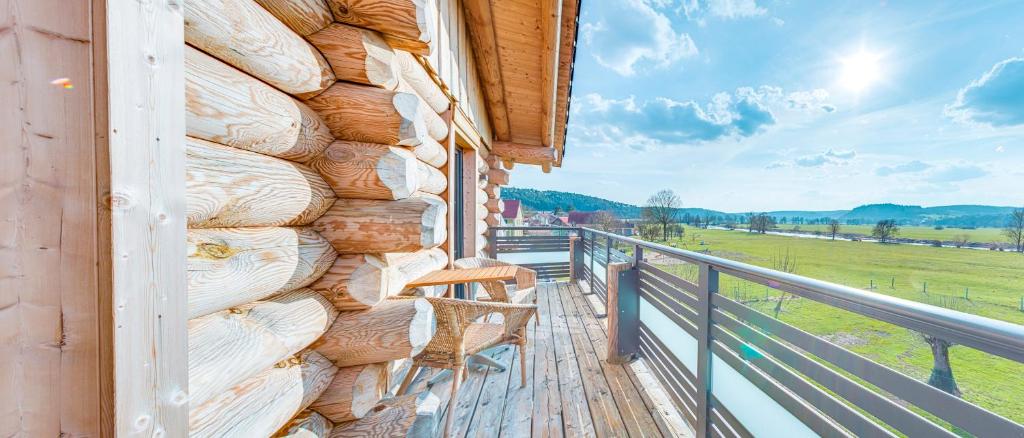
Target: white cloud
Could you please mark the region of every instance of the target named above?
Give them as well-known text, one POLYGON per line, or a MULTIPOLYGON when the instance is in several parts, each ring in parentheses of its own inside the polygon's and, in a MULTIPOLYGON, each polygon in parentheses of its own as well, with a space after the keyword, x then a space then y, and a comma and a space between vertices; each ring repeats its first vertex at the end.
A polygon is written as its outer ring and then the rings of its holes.
POLYGON ((835 150, 831 148, 822 153, 807 155, 795 158, 791 162, 785 161, 775 161, 766 166, 766 169, 773 169, 789 167, 793 165, 800 167, 823 167, 827 165, 840 166, 846 165, 857 156, 856 151, 852 150, 835 150))
POLYGON ((756 0, 683 0, 680 9, 688 19, 699 22, 703 21, 705 15, 723 19, 733 19, 763 16, 767 13, 766 9, 757 5, 756 0))
POLYGON ((913 161, 891 166, 883 166, 876 169, 875 173, 880 176, 889 176, 895 174, 920 172, 928 169, 932 167, 931 165, 918 160, 913 160, 913 161))
POLYGON ((985 124, 996 127, 1024 125, 1024 74, 1024 58, 1009 58, 994 65, 989 71, 960 90, 954 103, 945 108, 946 114, 959 121, 985 124))
POLYGON ((640 66, 648 64, 658 67, 666 67, 682 59, 698 55, 697 46, 688 34, 674 31, 670 19, 642 0, 617 0, 599 3, 598 10, 594 12, 595 18, 581 26, 582 37, 599 64, 624 76, 633 76, 640 66))

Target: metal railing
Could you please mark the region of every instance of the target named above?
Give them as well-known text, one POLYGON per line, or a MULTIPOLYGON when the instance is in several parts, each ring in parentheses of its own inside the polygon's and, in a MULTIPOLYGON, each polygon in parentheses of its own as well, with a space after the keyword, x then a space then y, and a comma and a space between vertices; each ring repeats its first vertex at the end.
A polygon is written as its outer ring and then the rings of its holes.
POLYGON ((555 227, 490 227, 488 233, 488 241, 487 248, 490 258, 503 259, 537 271, 539 279, 547 280, 568 279, 570 266, 567 255, 569 250, 570 238, 579 235, 579 228, 555 227))
MULTIPOLYGON (((759 436, 784 431, 784 435, 852 436, 959 436, 1024 437, 1024 426, 1018 423, 761 312, 719 293, 720 276, 733 277, 1024 364, 1024 326, 933 306, 587 228, 564 229, 566 236, 578 235, 579 239, 558 249, 572 247, 570 258, 575 279, 608 305, 610 338, 616 339, 611 357, 643 357, 682 414, 694 425, 698 436, 759 436), (677 264, 691 268, 686 278, 662 268, 677 264), (613 283, 607 277, 608 271, 618 276, 613 283), (609 269, 610 262, 628 264, 609 269), (618 285, 609 292, 608 283, 618 285)), ((504 248, 521 248, 524 244, 498 245, 496 255, 504 248)))

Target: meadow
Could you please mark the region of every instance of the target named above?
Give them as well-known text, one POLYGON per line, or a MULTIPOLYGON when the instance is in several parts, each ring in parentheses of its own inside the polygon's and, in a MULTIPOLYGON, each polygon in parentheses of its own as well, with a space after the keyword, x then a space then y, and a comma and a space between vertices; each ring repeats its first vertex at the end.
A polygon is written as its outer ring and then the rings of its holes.
MULTIPOLYGON (((796 274, 1024 325, 1024 313, 1020 309, 1024 288, 1024 254, 864 242, 836 241, 749 233, 744 231, 709 230, 687 227, 684 236, 664 243, 677 247, 770 268, 788 252, 795 265, 796 274)), ((920 335, 903 328, 824 305, 807 299, 785 295, 779 319, 921 380, 927 380, 932 366, 931 351, 920 335)), ((953 346, 950 351, 953 372, 964 398, 1024 424, 1024 382, 1018 377, 1024 375, 1024 365, 962 346, 953 346)), ((782 294, 775 290, 724 275, 720 280, 720 292, 771 316, 782 294)), ((690 280, 696 280, 696 271, 692 265, 660 266, 690 280)))
MULTIPOLYGON (((998 228, 979 228, 973 229, 951 228, 936 229, 932 227, 916 226, 901 226, 897 237, 911 239, 950 241, 960 235, 966 235, 969 242, 986 243, 1003 243, 1007 241, 1002 229, 998 228)), ((793 231, 796 226, 798 230, 804 232, 820 232, 828 235, 828 225, 806 225, 780 224, 777 231, 793 231)), ((841 225, 840 234, 854 234, 867 237, 871 235, 873 225, 841 225)))

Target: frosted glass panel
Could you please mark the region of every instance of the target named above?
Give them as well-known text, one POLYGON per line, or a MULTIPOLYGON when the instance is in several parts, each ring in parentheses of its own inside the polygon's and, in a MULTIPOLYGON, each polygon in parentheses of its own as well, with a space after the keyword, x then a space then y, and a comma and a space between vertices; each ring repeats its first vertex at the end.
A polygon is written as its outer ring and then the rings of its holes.
POLYGON ((499 253, 497 256, 498 260, 505 261, 516 264, 554 263, 569 263, 569 253, 565 251, 560 252, 540 252, 518 253, 499 253))
POLYGON ((717 398, 733 415, 742 424, 756 437, 783 437, 787 438, 810 437, 818 437, 815 433, 783 407, 716 355, 712 355, 712 391, 717 398))
POLYGON ((641 322, 649 328, 653 335, 666 345, 670 353, 674 355, 692 374, 696 375, 697 359, 697 340, 680 328, 668 317, 646 299, 641 296, 639 308, 639 317, 641 322))
MULTIPOLYGON (((712 355, 712 391, 721 403, 756 437, 783 437, 787 438, 816 437, 816 434, 779 404, 721 359, 712 355)), ((639 309, 640 320, 692 374, 697 375, 697 341, 645 298, 641 297, 639 309)))

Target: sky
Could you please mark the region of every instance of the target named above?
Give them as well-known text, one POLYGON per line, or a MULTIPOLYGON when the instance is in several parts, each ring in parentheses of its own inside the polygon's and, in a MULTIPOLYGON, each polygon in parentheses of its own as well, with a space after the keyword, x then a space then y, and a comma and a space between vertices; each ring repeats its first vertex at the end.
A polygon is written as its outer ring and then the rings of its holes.
POLYGON ((584 0, 581 15, 564 166, 544 175, 536 166, 516 166, 512 172, 512 186, 576 192, 640 205, 658 189, 672 189, 685 205, 735 212, 793 209, 828 210, 882 202, 928 206, 957 204, 1024 205, 1024 1, 948 1, 584 0))

